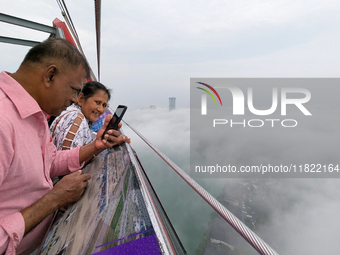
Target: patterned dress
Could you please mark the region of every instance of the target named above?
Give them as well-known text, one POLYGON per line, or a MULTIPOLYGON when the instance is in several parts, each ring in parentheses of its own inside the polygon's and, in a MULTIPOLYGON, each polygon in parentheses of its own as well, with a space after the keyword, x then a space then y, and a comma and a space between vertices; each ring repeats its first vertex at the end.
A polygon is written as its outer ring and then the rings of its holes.
POLYGON ((50 134, 53 138, 53 142, 57 148, 57 150, 63 150, 72 149, 78 146, 82 146, 91 142, 92 140, 89 124, 89 122, 84 116, 81 111, 81 109, 78 105, 74 105, 69 106, 66 110, 62 112, 60 116, 55 119, 50 127, 50 134), (72 132, 70 129, 74 125, 78 127, 77 132, 72 132), (65 141, 69 141, 71 142, 70 146, 64 145, 65 141), (69 139, 65 136, 74 137, 71 139, 69 139), (80 122, 79 126, 76 122, 80 122), (77 117, 79 120, 76 121, 77 117))

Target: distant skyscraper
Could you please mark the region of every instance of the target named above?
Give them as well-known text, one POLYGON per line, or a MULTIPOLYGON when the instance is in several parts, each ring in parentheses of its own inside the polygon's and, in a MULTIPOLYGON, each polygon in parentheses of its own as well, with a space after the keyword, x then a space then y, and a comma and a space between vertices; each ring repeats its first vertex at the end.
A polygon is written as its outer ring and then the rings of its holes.
POLYGON ((176 98, 174 97, 170 97, 169 100, 169 111, 175 110, 176 106, 176 98))

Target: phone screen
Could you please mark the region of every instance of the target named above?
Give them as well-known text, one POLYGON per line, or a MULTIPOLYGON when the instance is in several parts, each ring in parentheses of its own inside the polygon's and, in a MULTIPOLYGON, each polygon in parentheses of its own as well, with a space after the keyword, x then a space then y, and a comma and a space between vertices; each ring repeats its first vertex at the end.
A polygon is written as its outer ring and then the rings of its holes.
POLYGON ((115 114, 118 116, 116 117, 120 117, 124 110, 124 108, 117 108, 117 111, 116 109, 115 114))
POLYGON ((116 110, 114 114, 102 136, 102 139, 104 139, 104 135, 107 134, 108 130, 111 129, 115 129, 117 130, 119 122, 120 122, 127 109, 127 106, 121 105, 119 105, 116 110))

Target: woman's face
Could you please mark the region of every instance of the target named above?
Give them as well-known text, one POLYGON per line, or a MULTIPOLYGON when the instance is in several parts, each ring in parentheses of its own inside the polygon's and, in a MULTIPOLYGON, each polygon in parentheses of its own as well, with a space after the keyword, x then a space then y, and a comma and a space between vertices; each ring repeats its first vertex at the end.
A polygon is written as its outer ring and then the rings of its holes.
POLYGON ((105 91, 101 90, 97 90, 95 94, 87 99, 85 101, 84 94, 80 93, 78 97, 78 104, 81 108, 82 112, 86 118, 87 119, 92 122, 96 121, 99 116, 103 114, 106 110, 108 105, 108 95, 105 91))

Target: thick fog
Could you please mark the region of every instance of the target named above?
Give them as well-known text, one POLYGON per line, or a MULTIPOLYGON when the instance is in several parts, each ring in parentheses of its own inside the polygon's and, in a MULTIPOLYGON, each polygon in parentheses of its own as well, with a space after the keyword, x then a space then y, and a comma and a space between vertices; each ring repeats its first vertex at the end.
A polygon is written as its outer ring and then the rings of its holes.
MULTIPOLYGON (((262 183, 273 183, 266 186, 266 199, 261 204, 268 217, 266 223, 257 225, 254 231, 270 245, 281 254, 338 254, 340 244, 337 240, 339 233, 340 218, 338 214, 340 207, 340 200, 338 196, 340 190, 339 179, 262 179, 262 183)), ((208 226, 212 210, 206 202, 200 197, 169 167, 127 127, 123 126, 124 132, 132 138, 132 146, 137 152, 180 238, 189 254, 194 254, 208 226)), ((132 110, 127 112, 124 119, 141 133, 153 144, 167 155, 179 166, 189 173, 190 140, 189 119, 189 109, 179 109, 169 112, 167 108, 132 110)), ((221 195, 226 186, 240 180, 222 178, 216 179, 202 179, 195 179, 208 191, 216 197, 221 195)), ((243 245, 247 254, 257 254, 257 252, 246 244, 243 245)), ((233 235, 238 235, 235 231, 230 229, 225 222, 225 231, 234 232, 233 235)), ((235 150, 240 150, 243 146, 235 144, 235 150)))

